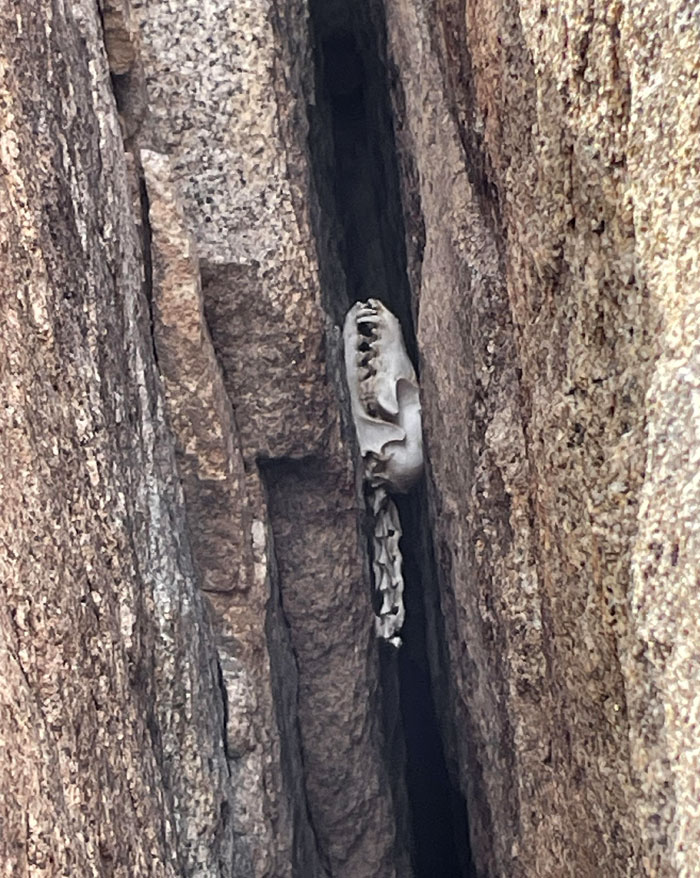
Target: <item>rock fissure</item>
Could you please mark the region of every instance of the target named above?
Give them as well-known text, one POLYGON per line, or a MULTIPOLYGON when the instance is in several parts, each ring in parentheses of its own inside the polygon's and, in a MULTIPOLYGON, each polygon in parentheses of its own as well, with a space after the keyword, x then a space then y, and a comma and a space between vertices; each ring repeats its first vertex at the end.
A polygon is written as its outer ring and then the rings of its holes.
MULTIPOLYGON (((310 112, 310 148, 320 206, 317 226, 325 229, 326 259, 335 262, 336 272, 327 270, 325 275, 344 278, 326 291, 326 307, 339 323, 352 302, 374 301, 373 311, 385 306, 398 316, 411 360, 417 369, 418 358, 404 243, 404 230, 391 111, 381 3, 338 3, 311 3, 313 34, 316 48, 317 102, 310 112)), ((442 878, 464 878, 474 874, 469 847, 465 801, 448 773, 434 699, 428 653, 441 650, 426 641, 439 626, 426 630, 426 600, 439 607, 433 557, 426 547, 429 543, 425 489, 422 483, 414 493, 397 499, 403 533, 397 555, 404 553, 401 606, 388 599, 376 578, 383 575, 383 566, 373 561, 375 588, 381 595, 377 632, 392 645, 380 648, 387 768, 392 781, 398 822, 407 838, 415 878, 438 875, 442 878), (397 637, 404 620, 405 603, 405 639, 397 637), (401 620, 388 628, 383 619, 401 620)), ((353 351, 357 347, 357 375, 375 380, 369 342, 363 342, 361 328, 350 346, 346 340, 346 363, 355 420, 367 382, 353 396, 353 351)), ((365 414, 368 423, 382 417, 372 398, 365 414)), ((376 488, 369 487, 368 504, 372 508, 376 488)), ((375 539, 369 539, 372 557, 379 551, 375 539)), ((356 309, 369 306, 356 305, 349 315, 346 330, 356 309)), ((358 428, 362 454, 367 452, 358 428)), ((369 470, 364 477, 373 482, 369 470)))
POLYGON ((700 684, 698 649, 700 298, 699 36, 688 0, 625 0, 593 8, 589 0, 550 9, 535 0, 247 0, 217 3, 92 0, 44 4, 15 0, 0 6, 0 248, 3 404, 0 408, 0 721, 0 863, 21 878, 50 874, 224 878, 421 878, 425 875, 531 878, 697 875, 700 684), (395 501, 404 535, 397 552, 395 527, 377 554, 342 374, 339 327, 353 303, 371 299, 397 314, 420 382, 427 476, 395 501), (392 588, 398 555, 403 555, 404 644, 396 650, 374 637, 371 573, 392 588))
MULTIPOLYGON (((329 878, 331 872, 326 853, 320 843, 312 809, 309 803, 305 780, 306 771, 299 718, 299 658, 296 653, 290 624, 285 609, 273 537, 269 546, 270 568, 270 602, 265 629, 269 656, 278 658, 270 666, 277 721, 280 729, 281 759, 282 770, 287 788, 294 791, 292 798, 293 808, 297 810, 293 820, 292 859, 292 875, 301 877, 329 878)), ((259 464, 262 483, 268 497, 275 473, 269 471, 265 462, 259 464)))
POLYGON ((155 341, 155 329, 153 295, 153 275, 152 234, 149 216, 149 203, 147 187, 142 168, 138 168, 137 178, 138 192, 136 196, 138 200, 138 209, 135 213, 140 226, 139 228, 143 262, 143 283, 144 295, 148 308, 148 324, 155 365, 159 367, 157 345, 155 341))

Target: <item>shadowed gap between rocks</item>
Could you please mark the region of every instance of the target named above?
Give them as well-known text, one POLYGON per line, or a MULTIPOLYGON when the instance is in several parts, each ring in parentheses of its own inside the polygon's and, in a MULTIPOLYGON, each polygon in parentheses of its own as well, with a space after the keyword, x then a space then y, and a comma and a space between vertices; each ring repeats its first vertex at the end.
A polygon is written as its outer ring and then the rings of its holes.
MULTIPOLYGON (((327 309, 339 325, 352 302, 373 297, 381 300, 400 318, 409 354, 417 367, 417 350, 407 275, 401 202, 389 91, 382 4, 371 0, 309 0, 316 53, 316 105, 310 108, 310 148, 319 203, 316 224, 327 309)), ((427 522, 424 484, 410 495, 397 499, 404 533, 401 545, 404 561, 406 616, 401 650, 380 644, 384 697, 383 720, 387 741, 388 770, 396 785, 395 797, 400 800, 406 791, 415 878, 468 878, 475 874, 469 847, 466 806, 463 797, 449 778, 433 695, 428 654, 443 655, 440 633, 442 626, 430 534, 427 522)))

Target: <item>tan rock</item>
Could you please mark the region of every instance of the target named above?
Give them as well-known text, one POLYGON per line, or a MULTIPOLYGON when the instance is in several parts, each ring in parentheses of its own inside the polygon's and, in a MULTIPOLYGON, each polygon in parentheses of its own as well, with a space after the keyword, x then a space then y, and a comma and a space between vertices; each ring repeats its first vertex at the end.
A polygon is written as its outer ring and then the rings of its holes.
POLYGON ((697 586, 694 580, 697 489, 693 466, 698 435, 693 413, 698 370, 698 136, 700 38, 688 3, 572 4, 440 2, 431 15, 420 1, 393 0, 387 4, 390 51, 397 66, 405 113, 400 118, 407 202, 417 179, 426 240, 423 253, 409 236, 409 264, 420 263, 419 326, 426 438, 433 475, 432 507, 449 662, 441 671, 454 710, 444 726, 452 727, 480 873, 512 875, 693 875, 700 862, 700 824, 697 819, 697 586))
MULTIPOLYGON (((171 243, 173 223, 158 214, 168 208, 159 197, 153 206, 154 279, 158 278, 158 248, 163 255, 164 312, 154 295, 156 334, 174 354, 162 369, 177 371, 175 427, 182 449, 205 436, 204 419, 223 424, 220 414, 206 415, 207 400, 187 401, 203 374, 211 375, 210 365, 202 366, 202 318, 192 285, 195 266, 186 267, 189 319, 178 320, 181 268, 187 261, 189 232, 200 263, 204 314, 236 421, 247 478, 248 518, 256 532, 255 582, 248 595, 213 596, 223 669, 236 658, 229 686, 229 735, 262 755, 259 777, 246 770, 242 802, 250 802, 249 814, 269 795, 279 810, 274 838, 269 837, 274 807, 250 820, 244 834, 260 850, 259 838, 268 838, 269 860, 259 859, 255 874, 279 878, 295 867, 309 877, 328 873, 349 878, 408 877, 406 838, 398 837, 394 800, 386 766, 379 696, 379 672, 365 541, 361 526, 364 510, 349 443, 342 434, 339 395, 340 344, 323 311, 316 244, 311 227, 303 81, 294 46, 308 42, 304 4, 292 4, 282 23, 268 1, 239 3, 221 10, 214 4, 181 4, 175 9, 135 2, 150 111, 138 138, 140 146, 169 154, 168 188, 182 201, 184 222, 171 243), (280 792, 280 767, 270 760, 278 739, 270 715, 269 691, 273 692, 281 734, 284 793, 280 792), (288 850, 285 808, 293 813, 295 847, 292 859, 288 850), (267 633, 267 656, 258 637, 267 633)), ((220 572, 209 513, 202 503, 190 509, 195 531, 213 535, 207 555, 220 572)), ((186 496, 195 469, 211 461, 208 451, 182 470, 186 496)), ((144 153, 147 184, 153 161, 144 153)))
POLYGON ((116 0, 38 5, 20 0, 0 10, 0 238, 2 331, 0 433, 0 861, 7 875, 411 878, 396 665, 381 663, 374 638, 364 507, 341 368, 338 327, 352 295, 374 284, 418 340, 428 487, 406 502, 416 543, 405 552, 425 590, 427 648, 448 767, 467 801, 476 873, 513 878, 692 876, 700 872, 699 746, 700 266, 700 37, 696 6, 683 0, 548 3, 544 0, 372 0, 347 6, 331 0, 316 42, 346 47, 333 75, 342 102, 366 90, 365 117, 384 130, 382 142, 353 143, 359 116, 331 128, 321 88, 316 91, 307 2, 116 0), (404 216, 388 201, 391 136, 378 77, 391 78, 404 216), (377 153, 370 181, 326 179, 335 161, 345 170, 377 153), (347 280, 339 264, 343 234, 365 215, 368 221, 345 249, 347 280), (395 281, 404 228, 410 293, 395 281), (330 202, 338 190, 349 204, 344 228, 330 202), (370 215, 380 192, 391 220, 370 215))
POLYGON ((230 783, 223 742, 224 707, 211 639, 191 561, 170 435, 165 425, 142 289, 142 264, 131 213, 125 162, 94 5, 40 8, 21 2, 0 10, 0 99, 3 109, 0 227, 2 270, 2 386, 0 550, 0 723, 0 860, 4 874, 16 876, 97 875, 234 875, 235 846, 228 819, 235 792, 230 783))

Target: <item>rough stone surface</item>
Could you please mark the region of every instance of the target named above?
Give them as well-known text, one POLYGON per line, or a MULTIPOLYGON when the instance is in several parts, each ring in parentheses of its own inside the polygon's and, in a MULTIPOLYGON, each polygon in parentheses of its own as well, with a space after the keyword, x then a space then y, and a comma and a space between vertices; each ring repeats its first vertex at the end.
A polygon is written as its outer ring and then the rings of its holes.
POLYGON ((203 590, 216 592, 247 591, 253 572, 252 531, 246 503, 244 466, 232 408, 204 318, 199 265, 194 245, 187 231, 171 174, 168 157, 143 149, 139 154, 143 168, 148 207, 152 280, 152 300, 154 331, 159 371, 163 380, 170 422, 177 441, 178 466, 183 485, 195 553, 202 566, 200 581, 203 590))
POLYGON ((350 299, 376 294, 400 315, 412 355, 416 324, 428 483, 403 507, 420 539, 408 552, 425 587, 428 654, 449 771, 466 798, 476 873, 513 878, 693 876, 700 870, 700 579, 700 133, 700 23, 691 0, 368 0, 350 5, 300 0, 114 0, 37 3, 17 0, 0 11, 0 240, 2 328, 0 434, 0 863, 7 876, 249 876, 253 878, 410 878, 404 754, 395 663, 381 663, 375 640, 363 505, 340 369, 339 325, 350 299), (393 149, 379 75, 385 67, 392 91, 405 231, 392 200, 393 149), (314 10, 320 56, 312 58, 308 11, 314 10), (315 68, 330 94, 314 93, 315 68))
MULTIPOLYGON (((352 440, 344 439, 338 395, 339 334, 329 330, 323 309, 315 240, 312 234, 304 99, 312 72, 304 3, 255 2, 168 5, 151 2, 135 3, 148 110, 133 142, 141 149, 150 201, 153 149, 169 157, 168 186, 183 205, 182 229, 176 233, 185 254, 189 235, 200 264, 204 313, 239 435, 231 439, 245 469, 245 509, 235 491, 221 501, 229 520, 249 521, 254 553, 254 580, 247 594, 211 595, 229 701, 229 728, 249 730, 247 746, 259 761, 239 762, 251 846, 278 850, 256 864, 256 875, 327 874, 352 878, 409 875, 405 838, 398 838, 378 707, 379 674, 364 533, 361 529, 364 507, 352 459, 352 440), (286 753, 280 756, 276 730, 271 730, 271 691, 286 753), (266 623, 268 655, 256 638, 266 623), (289 855, 289 816, 294 843, 289 855), (252 692, 257 707, 245 707, 252 692)), ((187 401, 202 375, 212 375, 212 351, 204 352, 196 265, 187 267, 189 319, 179 321, 178 258, 161 218, 162 194, 151 206, 156 339, 175 357, 162 365, 181 452, 194 436, 209 443, 205 412, 221 395, 187 401), (185 352, 187 323, 198 350, 185 352)), ((213 541, 211 508, 195 470, 211 461, 203 447, 202 453, 181 453, 180 464, 196 546, 198 533, 213 541)), ((226 553, 225 545, 205 553, 199 565, 227 576, 214 553, 226 553)), ((219 413, 211 416, 221 437, 227 432, 219 413)))
POLYGON ((142 285, 143 270, 130 207, 126 168, 94 6, 17 3, 0 11, 0 98, 4 122, 1 142, 2 386, 0 553, 0 723, 0 860, 4 875, 227 876, 238 874, 228 816, 235 800, 223 749, 224 706, 209 632, 191 560, 174 457, 155 370, 142 285))
POLYGON ((698 68, 700 49, 697 14, 689 3, 540 3, 389 0, 386 5, 391 58, 398 68, 397 130, 401 147, 410 271, 415 287, 427 451, 432 473, 432 513, 450 670, 441 666, 443 723, 468 799, 478 873, 486 875, 691 875, 699 863, 697 649, 697 451, 698 323, 698 68))
POLYGON ((253 875, 288 875, 292 864, 292 828, 289 803, 281 776, 280 743, 272 695, 266 637, 266 607, 270 590, 264 551, 264 524, 251 520, 246 491, 246 479, 234 416, 204 318, 199 265, 178 198, 168 157, 146 150, 139 151, 147 197, 152 283, 153 324, 158 366, 163 381, 168 417, 175 438, 178 469, 184 492, 189 529, 201 587, 208 593, 228 704, 226 728, 227 755, 237 793, 231 820, 237 834, 246 840, 253 875))

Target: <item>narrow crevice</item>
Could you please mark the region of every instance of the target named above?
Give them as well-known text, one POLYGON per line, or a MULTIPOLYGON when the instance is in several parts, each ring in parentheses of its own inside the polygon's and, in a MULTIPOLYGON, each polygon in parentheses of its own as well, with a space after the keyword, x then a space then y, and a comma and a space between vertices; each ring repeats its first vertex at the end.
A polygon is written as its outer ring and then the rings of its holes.
MULTIPOLYGON (((271 529, 267 536, 270 595, 265 624, 265 628, 275 709, 280 736, 280 752, 283 777, 292 809, 292 878, 329 878, 331 870, 319 844, 306 792, 304 758, 299 721, 298 693, 299 689, 299 662, 295 652, 289 623, 285 610, 274 538, 271 529)), ((295 474, 306 467, 308 462, 277 460, 273 461, 259 461, 258 466, 268 504, 287 474, 295 474)))
MULTIPOLYGON (((410 357, 418 365, 415 327, 407 270, 403 216, 387 69, 383 8, 380 0, 310 0, 312 33, 315 45, 316 101, 309 110, 311 158, 319 204, 314 218, 328 312, 339 326, 352 302, 377 297, 400 318, 410 357)), ((392 782, 397 815, 397 832, 411 849, 415 878, 470 878, 475 874, 470 853, 466 804, 448 770, 440 727, 451 724, 436 713, 429 656, 440 647, 430 641, 439 626, 432 618, 437 601, 437 580, 427 519, 424 484, 408 496, 397 499, 404 533, 403 541, 406 617, 401 650, 381 643, 380 653, 387 769, 392 782)))
POLYGON ((217 653, 214 666, 216 681, 221 696, 222 714, 221 734, 224 752, 226 759, 226 765, 230 776, 230 765, 231 755, 229 751, 228 741, 229 711, 229 704, 228 695, 221 662, 217 653))
POLYGON ((147 113, 147 96, 144 72, 140 57, 136 34, 137 29, 127 10, 114 6, 105 11, 103 3, 98 5, 102 26, 104 46, 109 68, 111 85, 126 150, 131 150, 147 113))
POLYGON ((326 308, 339 325, 352 302, 377 297, 399 317, 411 359, 416 360, 415 334, 407 272, 399 178, 385 60, 385 35, 368 0, 310 0, 316 71, 316 102, 309 112, 310 132, 309 141, 314 179, 320 203, 320 215, 316 218, 317 239, 328 239, 328 228, 333 234, 327 251, 319 254, 322 267, 332 260, 345 280, 344 286, 335 281, 326 290, 326 308))
MULTIPOLYGON (((270 598, 265 619, 265 632, 277 723, 280 733, 280 754, 284 781, 292 809, 292 878, 330 878, 331 869, 319 842, 306 789, 306 775, 304 755, 299 724, 299 660, 295 651, 291 629, 284 604, 284 595, 278 563, 273 528, 267 534, 270 598)), ((275 518, 274 509, 278 503, 284 505, 285 489, 290 478, 295 484, 310 471, 315 474, 315 464, 312 458, 293 460, 279 458, 275 460, 258 460, 258 466, 271 519, 275 518)))
POLYGON ((157 346, 155 342, 155 328, 153 306, 153 276, 152 253, 152 232, 150 222, 150 208, 147 188, 143 170, 139 164, 138 169, 138 192, 140 211, 139 217, 140 221, 140 238, 142 250, 143 270, 143 284, 144 294, 148 308, 149 330, 154 361, 157 369, 159 370, 157 346))
POLYGON ((448 771, 442 729, 436 709, 436 695, 433 690, 434 667, 439 664, 449 672, 441 647, 444 641, 437 589, 437 576, 426 512, 425 484, 420 484, 410 495, 396 498, 403 529, 401 545, 404 570, 406 617, 403 629, 403 645, 399 653, 399 673, 401 700, 401 715, 407 751, 406 778, 413 827, 417 878, 439 875, 445 878, 473 878, 475 872, 470 852, 466 801, 448 771), (430 660, 429 651, 441 653, 442 661, 430 660))

